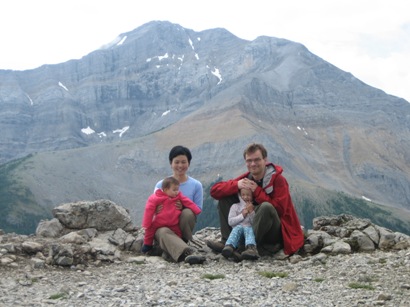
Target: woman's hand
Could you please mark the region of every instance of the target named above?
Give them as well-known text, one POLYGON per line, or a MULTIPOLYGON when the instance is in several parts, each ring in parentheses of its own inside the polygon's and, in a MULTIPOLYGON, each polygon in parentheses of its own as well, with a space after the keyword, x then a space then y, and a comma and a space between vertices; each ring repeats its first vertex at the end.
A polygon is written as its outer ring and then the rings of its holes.
POLYGON ((183 208, 183 206, 180 200, 176 201, 175 205, 178 210, 182 210, 183 208))
POLYGON ((155 212, 155 214, 157 214, 163 209, 163 205, 161 204, 157 206, 155 212))

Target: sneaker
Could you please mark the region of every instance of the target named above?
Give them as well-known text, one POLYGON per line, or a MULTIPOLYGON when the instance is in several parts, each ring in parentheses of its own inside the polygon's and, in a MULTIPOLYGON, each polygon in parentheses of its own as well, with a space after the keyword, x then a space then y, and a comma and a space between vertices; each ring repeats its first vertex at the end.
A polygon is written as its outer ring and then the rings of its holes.
POLYGON ((206 243, 206 245, 214 251, 214 252, 221 253, 225 246, 225 243, 221 241, 213 241, 207 240, 206 243))
POLYGON ((243 259, 248 260, 255 260, 259 258, 259 255, 255 245, 248 245, 246 249, 241 255, 243 259))
POLYGON ((190 265, 197 264, 202 264, 207 259, 204 256, 192 254, 193 255, 189 255, 185 258, 184 262, 190 264, 190 265))
POLYGON ((227 245, 223 248, 221 252, 222 254, 225 258, 229 258, 233 253, 234 251, 234 247, 231 245, 229 244, 227 245))

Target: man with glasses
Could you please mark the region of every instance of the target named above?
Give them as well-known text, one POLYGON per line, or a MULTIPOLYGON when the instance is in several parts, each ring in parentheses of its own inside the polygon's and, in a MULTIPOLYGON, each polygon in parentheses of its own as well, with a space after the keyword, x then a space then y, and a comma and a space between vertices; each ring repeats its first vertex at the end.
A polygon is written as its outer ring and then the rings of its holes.
POLYGON ((221 252, 230 233, 232 228, 228 225, 228 217, 230 208, 233 204, 238 202, 238 193, 240 189, 248 188, 253 192, 255 216, 253 222, 253 227, 258 248, 261 255, 277 253, 282 247, 285 255, 291 255, 298 251, 304 244, 304 235, 295 209, 291 199, 288 183, 282 175, 283 169, 279 166, 267 161, 267 151, 262 144, 253 143, 247 146, 243 154, 248 171, 236 178, 226 181, 219 182, 213 185, 210 191, 211 196, 218 201, 218 211, 222 238, 221 241, 207 241, 207 245, 213 250, 217 252, 221 252))

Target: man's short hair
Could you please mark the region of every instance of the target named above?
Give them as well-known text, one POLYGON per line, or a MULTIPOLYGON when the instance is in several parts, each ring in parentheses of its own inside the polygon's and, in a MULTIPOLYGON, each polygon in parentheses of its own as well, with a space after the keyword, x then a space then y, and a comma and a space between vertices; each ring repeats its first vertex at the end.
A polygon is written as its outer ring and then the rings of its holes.
POLYGON ((163 191, 164 189, 168 189, 173 185, 178 185, 178 186, 180 185, 179 181, 175 178, 171 176, 169 177, 165 177, 167 178, 163 179, 162 183, 162 187, 163 191))
POLYGON ((243 156, 245 160, 247 155, 254 153, 259 150, 261 151, 263 159, 267 157, 267 152, 266 148, 261 144, 254 143, 250 144, 249 144, 244 151, 243 156))

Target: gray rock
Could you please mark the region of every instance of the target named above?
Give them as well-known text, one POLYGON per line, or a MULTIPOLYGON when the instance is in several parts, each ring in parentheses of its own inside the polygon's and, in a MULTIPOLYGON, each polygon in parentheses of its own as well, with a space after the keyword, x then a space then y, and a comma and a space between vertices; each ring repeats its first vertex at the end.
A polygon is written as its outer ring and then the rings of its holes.
POLYGON ((363 228, 364 227, 359 227, 359 228, 355 230, 352 233, 349 241, 350 245, 354 244, 354 246, 353 250, 361 252, 367 252, 375 250, 375 243, 364 233, 359 230, 357 230, 363 228))
POLYGON ((395 244, 395 234, 390 230, 383 227, 376 226, 377 231, 378 230, 380 237, 379 241, 378 246, 380 249, 388 249, 392 248, 395 244))
POLYGON ((333 244, 333 248, 331 252, 331 253, 336 255, 337 254, 350 254, 352 251, 351 246, 347 243, 343 241, 338 241, 333 244))
POLYGON ((60 237, 59 241, 63 243, 70 243, 79 244, 83 244, 87 242, 87 239, 85 238, 77 232, 71 232, 67 234, 61 237, 60 237))
POLYGON ((25 253, 30 254, 34 254, 43 250, 43 245, 40 243, 33 241, 26 241, 21 244, 22 251, 23 250, 25 253))
POLYGON ((371 225, 369 226, 363 230, 363 234, 364 232, 376 245, 379 242, 380 238, 379 234, 376 229, 373 225, 371 225))
POLYGON ((95 201, 82 201, 74 203, 66 203, 54 208, 52 211, 54 216, 67 228, 72 229, 78 229, 93 228, 104 231, 109 230, 114 230, 118 228, 122 228, 126 230, 130 230, 133 228, 131 219, 128 211, 123 207, 119 206, 108 200, 99 200, 95 201))
POLYGON ((36 231, 36 235, 39 236, 55 238, 60 236, 64 227, 63 226, 57 218, 54 218, 50 220, 41 220, 37 227, 36 231))

